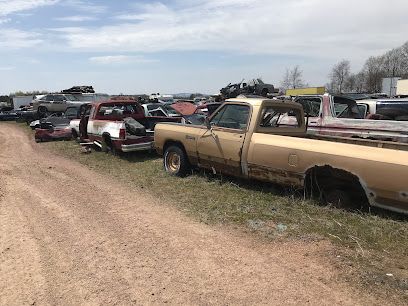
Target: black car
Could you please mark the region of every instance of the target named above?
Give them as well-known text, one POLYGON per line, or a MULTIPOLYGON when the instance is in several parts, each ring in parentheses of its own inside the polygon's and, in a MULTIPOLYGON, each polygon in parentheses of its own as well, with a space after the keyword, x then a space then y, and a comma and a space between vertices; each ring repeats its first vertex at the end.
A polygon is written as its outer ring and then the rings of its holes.
POLYGON ((18 115, 16 113, 13 109, 12 107, 1 107, 0 110, 0 121, 13 121, 17 119, 18 119, 18 115))

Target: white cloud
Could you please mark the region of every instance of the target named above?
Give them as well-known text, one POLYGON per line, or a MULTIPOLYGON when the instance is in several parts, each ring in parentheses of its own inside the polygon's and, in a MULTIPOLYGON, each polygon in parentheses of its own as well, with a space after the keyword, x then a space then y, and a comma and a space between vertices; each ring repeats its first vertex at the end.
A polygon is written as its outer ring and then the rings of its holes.
POLYGON ((53 5, 60 1, 58 0, 0 0, 0 16, 5 16, 14 13, 26 10, 29 10, 44 6, 53 5))
POLYGON ((134 63, 146 63, 157 62, 157 60, 151 59, 146 58, 142 56, 136 56, 116 55, 110 55, 106 56, 98 56, 89 58, 89 61, 93 63, 100 64, 115 64, 134 63))
POLYGON ((42 42, 43 41, 39 38, 39 34, 37 33, 23 31, 16 29, 7 28, 3 28, 0 32, 0 47, 2 48, 13 49, 26 48, 34 46, 42 42))
POLYGON ((0 24, 2 24, 10 22, 12 20, 9 18, 0 18, 0 24))
POLYGON ((106 12, 109 8, 103 5, 98 5, 93 2, 89 1, 79 0, 66 0, 62 3, 66 6, 70 7, 79 11, 85 12, 89 14, 98 14, 106 12))
POLYGON ((15 69, 15 67, 11 66, 5 66, 1 67, 0 65, 0 71, 10 71, 15 69))
POLYGON ((408 27, 408 20, 405 15, 408 10, 408 1, 404 0, 377 1, 365 0, 356 1, 290 0, 285 1, 271 0, 179 0, 174 7, 159 2, 143 6, 115 17, 123 23, 95 28, 94 26, 73 31, 63 28, 63 35, 72 48, 83 50, 134 52, 201 50, 262 54, 279 54, 333 58, 345 57, 353 59, 361 59, 373 54, 381 53, 386 49, 402 44, 407 38, 404 29, 408 27), (381 21, 375 17, 381 16, 381 21))
POLYGON ((96 17, 90 16, 79 15, 75 15, 73 16, 69 16, 54 18, 54 20, 60 21, 77 22, 92 21, 97 19, 96 17))

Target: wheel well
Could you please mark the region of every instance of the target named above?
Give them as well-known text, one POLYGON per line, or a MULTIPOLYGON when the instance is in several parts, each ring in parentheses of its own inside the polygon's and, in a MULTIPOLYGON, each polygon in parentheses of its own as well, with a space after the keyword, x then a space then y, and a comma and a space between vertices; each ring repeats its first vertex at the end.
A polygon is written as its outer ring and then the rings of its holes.
POLYGON ((165 150, 169 147, 173 145, 180 147, 185 153, 185 149, 184 146, 181 142, 177 141, 167 140, 169 141, 166 141, 163 147, 163 152, 165 152, 165 150))
POLYGON ((330 167, 332 166, 315 166, 306 172, 305 181, 305 190, 311 194, 311 195, 315 195, 317 192, 321 197, 321 193, 324 188, 334 188, 341 190, 346 191, 354 197, 359 199, 363 201, 367 201, 366 193, 358 177, 348 171, 341 169, 330 167))
POLYGON ((177 146, 181 149, 182 149, 188 160, 189 160, 189 158, 187 153, 185 149, 183 144, 182 143, 178 141, 169 140, 167 141, 166 141, 163 147, 163 153, 165 152, 168 147, 173 146, 171 145, 177 146))

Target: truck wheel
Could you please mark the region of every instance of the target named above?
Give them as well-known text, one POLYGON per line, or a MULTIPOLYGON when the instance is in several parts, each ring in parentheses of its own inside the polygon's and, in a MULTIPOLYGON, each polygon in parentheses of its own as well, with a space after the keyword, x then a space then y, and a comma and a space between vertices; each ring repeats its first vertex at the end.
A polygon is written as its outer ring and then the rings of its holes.
POLYGON ((170 146, 165 150, 164 157, 164 167, 166 171, 171 175, 183 177, 188 173, 191 168, 189 162, 185 153, 179 146, 170 146))
POLYGON ((48 111, 46 107, 44 106, 39 106, 37 111, 40 117, 40 118, 45 117, 48 111))
POLYGON ((113 155, 119 155, 120 153, 115 147, 110 137, 111 136, 104 136, 103 138, 102 147, 102 151, 106 153, 110 152, 113 155))
POLYGON ((72 139, 78 141, 76 142, 80 142, 78 140, 79 137, 78 134, 75 129, 72 129, 72 139))

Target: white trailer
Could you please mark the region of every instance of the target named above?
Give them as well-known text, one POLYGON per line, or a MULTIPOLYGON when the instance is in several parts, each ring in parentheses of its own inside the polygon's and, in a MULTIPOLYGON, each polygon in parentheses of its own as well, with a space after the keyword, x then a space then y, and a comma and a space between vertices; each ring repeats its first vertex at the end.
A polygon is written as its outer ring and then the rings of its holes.
POLYGON ((404 79, 402 80, 398 80, 397 84, 397 88, 396 95, 399 96, 408 96, 408 79, 404 79))

